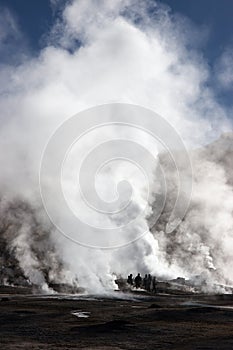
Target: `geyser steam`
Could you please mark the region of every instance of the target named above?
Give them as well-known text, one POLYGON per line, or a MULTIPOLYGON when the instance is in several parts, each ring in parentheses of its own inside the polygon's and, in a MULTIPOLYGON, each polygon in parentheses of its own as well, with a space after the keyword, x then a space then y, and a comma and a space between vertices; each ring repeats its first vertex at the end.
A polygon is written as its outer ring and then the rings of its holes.
MULTIPOLYGON (((115 288, 114 275, 149 271, 161 277, 193 276, 202 274, 205 279, 218 283, 233 284, 233 276, 230 267, 233 261, 232 244, 233 221, 232 178, 232 134, 227 134, 205 148, 201 146, 211 143, 223 133, 232 129, 226 110, 216 101, 214 92, 208 85, 210 70, 198 49, 202 33, 185 19, 169 15, 169 9, 153 1, 114 0, 110 1, 79 0, 66 2, 60 17, 47 35, 47 42, 36 57, 16 55, 13 63, 3 63, 0 68, 1 82, 1 165, 0 185, 1 195, 1 214, 6 220, 1 231, 7 249, 16 259, 26 279, 45 288, 49 282, 77 284, 95 292, 115 288), (155 147, 153 151, 157 160, 164 169, 167 182, 167 196, 164 208, 158 221, 147 234, 133 244, 117 250, 110 251, 89 249, 76 244, 62 236, 51 224, 42 206, 39 190, 38 177, 40 161, 46 144, 59 125, 75 114, 87 108, 109 102, 123 102, 142 105, 156 112, 168 121, 181 136, 189 150, 194 173, 193 193, 189 209, 181 224, 171 233, 166 233, 166 227, 177 193, 178 179, 168 155, 155 147)), ((115 182, 122 181, 122 174, 127 173, 127 180, 137 189, 132 196, 136 214, 144 204, 148 207, 139 229, 148 230, 153 217, 158 209, 160 186, 156 181, 158 168, 152 166, 150 183, 154 186, 147 200, 139 176, 135 178, 134 169, 119 161, 114 168, 114 176, 106 167, 97 182, 103 199, 109 200, 109 191, 115 182)), ((106 130, 105 136, 130 138, 151 146, 150 139, 144 134, 126 129, 119 132, 106 130)), ((9 21, 4 22, 4 36, 0 38, 21 36, 16 24, 12 26, 13 17, 8 16, 9 21)), ((70 185, 66 177, 63 184, 70 191, 70 185)), ((181 169, 185 177, 187 168, 181 169)), ((15 39, 10 44, 13 51, 15 39)), ((89 232, 79 232, 86 237, 89 232)), ((122 216, 120 221, 129 219, 122 216)), ((69 175, 65 166, 65 175, 69 175)))

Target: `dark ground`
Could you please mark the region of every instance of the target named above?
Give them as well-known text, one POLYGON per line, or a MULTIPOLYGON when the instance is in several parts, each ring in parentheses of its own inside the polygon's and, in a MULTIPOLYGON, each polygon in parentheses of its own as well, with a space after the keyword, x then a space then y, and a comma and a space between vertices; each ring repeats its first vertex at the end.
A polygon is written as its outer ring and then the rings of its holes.
POLYGON ((100 298, 85 298, 78 300, 59 299, 50 297, 22 295, 23 290, 1 287, 0 292, 0 349, 29 349, 33 350, 68 349, 94 349, 98 350, 137 349, 216 349, 233 349, 233 295, 216 296, 196 295, 158 295, 152 298, 148 297, 141 300, 129 300, 100 298), (77 311, 90 312, 90 318, 78 318, 71 313, 77 311), (196 305, 195 303, 224 306, 219 308, 196 305), (181 305, 190 301, 194 304, 181 305), (223 308, 232 305, 232 309, 223 308), (19 294, 15 294, 17 290, 19 294))

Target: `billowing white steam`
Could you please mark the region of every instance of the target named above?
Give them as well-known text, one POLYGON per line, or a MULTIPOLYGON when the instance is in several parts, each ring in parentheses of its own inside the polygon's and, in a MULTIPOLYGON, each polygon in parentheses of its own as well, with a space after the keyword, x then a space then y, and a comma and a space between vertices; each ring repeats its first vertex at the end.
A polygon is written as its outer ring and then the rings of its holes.
MULTIPOLYGON (((48 264, 56 266, 50 270, 51 280, 58 282, 77 283, 77 276, 81 285, 93 291, 114 287, 114 274, 149 272, 168 277, 185 276, 189 277, 203 272, 207 275, 211 274, 216 282, 233 283, 232 265, 233 259, 232 247, 233 241, 232 158, 226 154, 232 142, 231 136, 224 137, 220 143, 205 150, 191 151, 194 174, 194 186, 191 206, 184 220, 177 230, 169 235, 165 234, 166 209, 158 223, 148 234, 134 244, 118 250, 110 251, 94 250, 79 246, 66 239, 50 227, 42 208, 39 194, 38 175, 41 155, 48 140, 57 127, 69 117, 86 108, 109 102, 125 102, 138 104, 152 109, 169 121, 180 134, 188 147, 194 149, 215 140, 221 133, 231 129, 231 124, 223 107, 216 101, 214 93, 207 83, 211 72, 197 48, 202 34, 186 20, 169 15, 169 9, 152 1, 110 0, 78 0, 67 3, 60 18, 47 35, 47 43, 36 57, 27 57, 16 64, 4 64, 0 66, 1 86, 1 120, 0 189, 3 196, 10 200, 17 198, 29 202, 44 230, 52 231, 48 239, 53 249, 49 248, 43 239, 44 249, 48 256, 48 264), (57 268, 57 259, 62 267, 57 268)), ((23 224, 9 244, 15 249, 21 267, 32 283, 45 284, 40 262, 30 244, 35 229, 29 218, 23 218, 23 224)), ((168 199, 165 209, 174 201, 175 178, 164 154, 160 160, 167 170, 168 184, 168 199)), ((12 35, 12 22, 10 17, 10 22, 5 24, 5 35, 12 35)), ((150 219, 143 218, 141 225, 148 229, 150 219)), ((140 207, 143 196, 138 195, 134 205, 140 207)), ((153 202, 150 215, 157 206, 153 202)))

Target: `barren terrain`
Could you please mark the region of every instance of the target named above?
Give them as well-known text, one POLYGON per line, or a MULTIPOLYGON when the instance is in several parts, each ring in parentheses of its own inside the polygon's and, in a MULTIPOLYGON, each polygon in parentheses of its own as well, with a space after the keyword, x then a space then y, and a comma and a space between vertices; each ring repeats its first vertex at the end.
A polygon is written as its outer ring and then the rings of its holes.
POLYGON ((0 349, 31 349, 35 350, 44 349, 135 349, 233 349, 233 295, 166 295, 144 296, 140 294, 124 294, 120 292, 115 293, 116 297, 72 296, 40 296, 24 294, 29 290, 1 287, 0 308, 0 349))

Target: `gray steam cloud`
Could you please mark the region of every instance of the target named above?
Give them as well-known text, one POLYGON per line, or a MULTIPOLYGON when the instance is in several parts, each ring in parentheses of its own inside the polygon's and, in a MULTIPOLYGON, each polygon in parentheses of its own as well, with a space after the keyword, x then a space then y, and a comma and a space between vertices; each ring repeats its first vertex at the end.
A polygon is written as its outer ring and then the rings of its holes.
MULTIPOLYGON (((206 39, 206 33, 197 28, 186 19, 170 14, 169 8, 153 1, 113 0, 78 0, 68 2, 61 8, 59 18, 46 36, 46 43, 36 57, 22 56, 15 44, 16 38, 22 36, 13 17, 7 12, 2 25, 4 35, 0 36, 0 50, 4 49, 3 42, 6 36, 13 38, 10 45, 15 48, 15 57, 12 63, 3 62, 0 67, 1 85, 0 89, 1 123, 0 137, 1 153, 0 193, 2 265, 4 270, 13 265, 25 281, 39 286, 46 291, 51 291, 52 284, 60 283, 82 287, 91 292, 101 292, 117 288, 114 282, 115 276, 138 272, 155 274, 161 278, 174 278, 178 276, 193 278, 199 274, 207 282, 233 285, 233 273, 231 267, 233 260, 233 227, 232 132, 232 125, 227 110, 215 99, 215 93, 208 84, 211 72, 201 53, 201 46, 206 39), (174 232, 166 234, 165 227, 174 202, 177 188, 177 179, 168 155, 163 152, 159 154, 159 159, 165 171, 168 188, 168 195, 164 210, 156 225, 150 228, 151 216, 156 213, 156 173, 154 169, 154 191, 146 217, 142 218, 141 227, 150 230, 143 238, 129 246, 113 251, 94 250, 79 246, 62 236, 49 221, 41 202, 38 179, 40 161, 45 145, 58 126, 76 113, 93 106, 111 102, 123 102, 141 105, 155 111, 166 119, 181 136, 190 152, 194 176, 193 192, 190 207, 183 221, 174 232)), ((226 58, 222 58, 219 79, 229 85, 229 79, 224 77, 224 66, 233 58, 228 53, 226 58)), ((140 208, 144 199, 141 188, 134 201, 135 209, 140 208)), ((52 0, 51 4, 55 10, 61 2, 52 0)), ((8 272, 8 283, 14 283, 14 276, 10 280, 8 272)))

